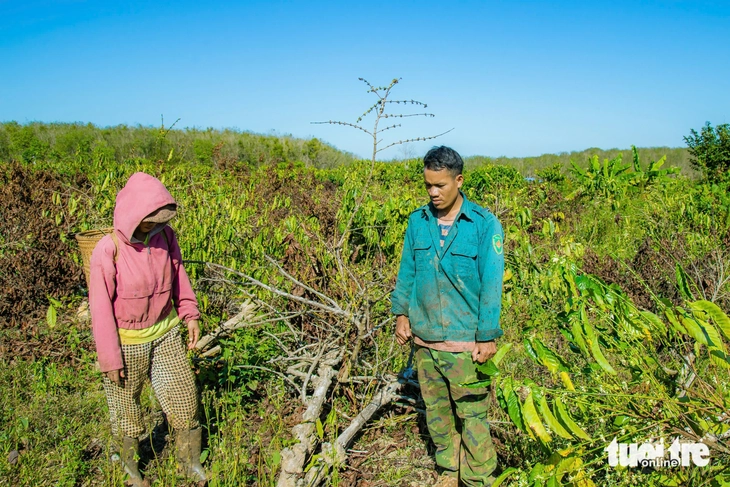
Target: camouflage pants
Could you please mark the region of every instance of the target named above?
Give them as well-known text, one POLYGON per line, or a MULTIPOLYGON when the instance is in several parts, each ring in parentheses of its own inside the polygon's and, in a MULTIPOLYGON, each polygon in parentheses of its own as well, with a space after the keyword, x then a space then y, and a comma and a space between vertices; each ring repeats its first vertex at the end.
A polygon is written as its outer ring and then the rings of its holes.
POLYGON ((426 405, 426 417, 428 429, 436 448, 436 462, 447 474, 458 475, 462 483, 468 487, 489 486, 494 479, 489 475, 496 469, 497 457, 491 438, 486 406, 487 388, 469 389, 458 384, 477 380, 477 371, 470 352, 453 353, 433 350, 425 347, 418 347, 415 355, 421 392, 426 405))
POLYGON ((125 377, 122 381, 122 386, 117 385, 104 376, 103 382, 108 404, 113 436, 139 437, 144 431, 140 398, 145 381, 151 379, 152 388, 172 428, 178 430, 195 429, 199 424, 197 417, 197 392, 194 378, 178 328, 175 327, 160 338, 148 343, 129 345, 122 345, 125 377))

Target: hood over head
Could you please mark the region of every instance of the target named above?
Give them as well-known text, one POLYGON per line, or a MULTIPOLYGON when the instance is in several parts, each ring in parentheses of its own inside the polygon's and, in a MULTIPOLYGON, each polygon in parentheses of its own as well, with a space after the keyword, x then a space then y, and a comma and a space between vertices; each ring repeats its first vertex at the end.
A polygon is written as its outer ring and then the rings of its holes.
POLYGON ((168 205, 176 205, 175 200, 162 183, 157 178, 142 172, 137 172, 131 176, 124 187, 117 195, 114 213, 114 227, 126 241, 130 241, 135 230, 147 216, 168 205))

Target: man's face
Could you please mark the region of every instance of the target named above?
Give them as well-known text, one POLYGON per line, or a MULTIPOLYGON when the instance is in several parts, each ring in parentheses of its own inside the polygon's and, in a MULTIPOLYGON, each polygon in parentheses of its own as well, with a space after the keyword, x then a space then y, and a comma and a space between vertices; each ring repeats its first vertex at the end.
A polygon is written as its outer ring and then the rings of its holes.
POLYGON ((463 181, 463 175, 461 174, 455 176, 447 169, 436 171, 428 169, 424 169, 424 183, 433 205, 438 210, 446 210, 450 209, 458 197, 463 181))

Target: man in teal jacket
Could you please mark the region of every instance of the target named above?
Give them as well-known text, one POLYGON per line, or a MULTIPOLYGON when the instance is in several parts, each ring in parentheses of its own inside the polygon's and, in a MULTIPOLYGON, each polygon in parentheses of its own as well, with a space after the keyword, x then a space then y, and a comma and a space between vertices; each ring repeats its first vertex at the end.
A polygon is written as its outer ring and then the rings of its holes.
POLYGON ((442 146, 430 150, 424 158, 424 180, 431 202, 410 214, 396 287, 391 297, 393 314, 397 315, 396 341, 403 346, 413 337, 416 348, 415 355, 421 392, 425 402, 428 429, 436 448, 436 463, 442 473, 436 486, 458 487, 460 481, 468 487, 487 486, 494 480, 491 474, 496 469, 496 454, 491 439, 486 411, 487 388, 466 388, 460 385, 479 380, 477 365, 486 361, 496 352, 495 340, 503 334, 499 322, 504 264, 502 226, 493 214, 467 199, 460 189, 463 183, 463 161, 455 150, 442 146))

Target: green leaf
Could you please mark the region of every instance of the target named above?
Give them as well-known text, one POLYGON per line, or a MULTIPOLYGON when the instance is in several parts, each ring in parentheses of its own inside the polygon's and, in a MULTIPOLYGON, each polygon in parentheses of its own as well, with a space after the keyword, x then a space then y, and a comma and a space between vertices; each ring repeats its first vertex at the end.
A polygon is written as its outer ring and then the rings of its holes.
POLYGON ((583 323, 583 327, 590 346, 591 353, 596 361, 603 370, 612 375, 617 375, 617 373, 609 363, 603 354, 599 345, 597 336, 591 325, 587 321, 583 323))
POLYGON ((499 375, 499 370, 493 361, 493 358, 483 363, 476 366, 478 371, 491 377, 492 376, 499 375))
POLYGON ((533 348, 536 353, 539 360, 552 374, 556 374, 561 370, 566 370, 559 357, 540 341, 539 339, 535 338, 532 342, 533 348))
POLYGON ((527 424, 544 443, 548 443, 552 441, 552 438, 547 431, 541 421, 534 404, 532 391, 531 390, 522 406, 523 416, 527 424))
MULTIPOLYGON (((201 464, 205 462, 205 461, 209 455, 210 451, 209 449, 206 449, 202 451, 199 458, 201 464)), ((275 452, 275 455, 279 453, 277 452, 275 452)), ((279 454, 279 458, 280 460, 280 456, 279 454)))
POLYGON ((575 388, 570 377, 570 376, 567 371, 560 371, 559 375, 563 384, 567 390, 571 391, 575 391, 575 388))
POLYGON ((708 345, 707 338, 694 317, 681 317, 681 321, 683 325, 686 329, 689 336, 693 338, 697 343, 704 345, 708 345))
POLYGON ((724 344, 720 335, 716 328, 707 322, 703 320, 699 319, 695 319, 699 326, 705 338, 708 347, 715 349, 724 350, 725 349, 724 344))
POLYGON ((491 360, 494 364, 498 366, 501 361, 504 357, 509 351, 512 347, 513 343, 509 342, 511 343, 507 343, 500 347, 491 360))
POLYGON ((510 467, 503 471, 502 474, 497 477, 492 484, 492 487, 497 487, 501 486, 504 481, 515 473, 518 472, 518 468, 510 467))
POLYGON ((541 463, 537 463, 531 470, 529 474, 528 481, 529 482, 533 482, 537 481, 541 479, 544 472, 545 467, 546 466, 541 463))
POLYGON ((689 283, 689 279, 686 273, 678 262, 675 267, 675 274, 678 288, 680 292, 685 299, 689 301, 694 299, 691 292, 689 283))
POLYGON ((572 435, 563 427, 552 413, 548 405, 546 397, 543 394, 538 401, 538 408, 547 425, 554 433, 563 438, 568 439, 573 439, 572 435))
POLYGON ((577 456, 572 456, 562 459, 556 468, 554 476, 557 480, 562 480, 563 475, 571 473, 579 469, 584 464, 581 458, 577 456))
POLYGON ((526 352, 530 358, 534 361, 539 364, 540 362, 535 351, 532 346, 531 342, 527 339, 526 338, 523 342, 525 349, 526 352))
POLYGON ((507 404, 508 408, 508 414, 515 425, 522 431, 526 431, 526 429, 522 419, 522 416, 519 399, 516 393, 511 389, 506 397, 507 404))
POLYGON ((57 322, 57 313, 56 308, 52 303, 48 308, 46 317, 47 323, 50 328, 54 328, 56 326, 57 322))
POLYGON ((304 470, 304 473, 308 472, 311 468, 320 463, 321 459, 321 454, 316 454, 311 457, 310 461, 304 470))
POLYGON ((587 441, 591 441, 590 437, 572 418, 559 398, 555 398, 554 402, 556 418, 574 435, 587 441))
POLYGON ((654 329, 663 335, 666 334, 666 327, 663 321, 655 314, 649 311, 641 311, 640 314, 643 318, 651 324, 654 329))
POLYGON ((730 356, 722 350, 714 349, 710 350, 711 359, 714 363, 725 368, 730 369, 730 356))
POLYGON ((584 334, 579 321, 573 320, 571 324, 571 329, 574 341, 574 343, 578 346, 585 356, 590 356, 587 345, 585 341, 584 334))
POLYGON ((638 152, 635 146, 632 145, 632 151, 633 167, 634 171, 638 173, 642 171, 639 157, 638 152))
POLYGON ((315 424, 316 428, 316 432, 319 439, 322 440, 324 439, 324 432, 323 425, 320 419, 318 418, 317 417, 315 424))
POLYGON ((616 416, 613 422, 613 425, 618 428, 622 427, 623 425, 628 423, 630 421, 630 417, 625 415, 619 415, 617 416, 616 416))
POLYGON ((664 313, 667 318, 675 331, 681 334, 685 335, 689 334, 685 328, 678 320, 675 313, 670 309, 666 309, 664 313))
POLYGON ((704 300, 700 300, 692 303, 689 305, 694 309, 698 309, 706 312, 719 327, 726 339, 730 340, 730 318, 714 303, 704 300))

